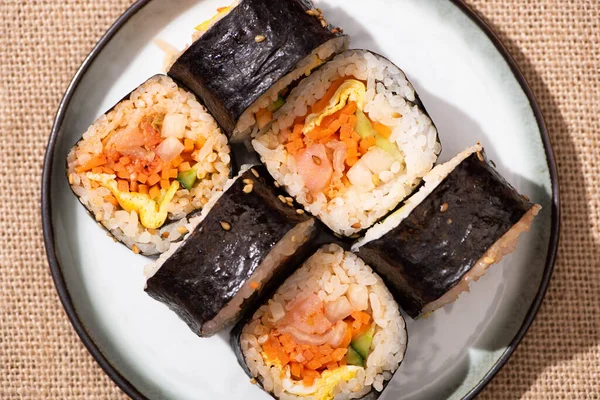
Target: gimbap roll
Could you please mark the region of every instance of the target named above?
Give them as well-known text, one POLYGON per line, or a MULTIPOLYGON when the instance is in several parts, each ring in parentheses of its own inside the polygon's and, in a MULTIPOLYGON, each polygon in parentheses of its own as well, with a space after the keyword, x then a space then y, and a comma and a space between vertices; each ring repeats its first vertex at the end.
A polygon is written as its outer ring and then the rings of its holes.
POLYGON ((67 156, 67 174, 72 190, 97 221, 105 227, 113 236, 135 252, 151 255, 167 251, 171 242, 181 239, 190 214, 202 208, 214 195, 219 193, 230 176, 230 150, 226 138, 210 115, 191 93, 183 89, 165 75, 157 75, 148 80, 91 125, 67 156))
POLYGON ((286 103, 275 115, 276 119, 268 131, 252 141, 253 146, 275 179, 300 203, 311 213, 319 218, 337 234, 349 236, 366 229, 394 208, 415 189, 425 174, 431 170, 441 149, 436 128, 425 111, 414 89, 402 71, 387 59, 367 51, 349 50, 336 57, 300 83, 291 93, 286 103))
POLYGON ((232 141, 245 141, 252 133, 264 128, 271 122, 273 112, 284 104, 289 86, 318 67, 347 46, 347 38, 342 32, 325 21, 321 12, 308 0, 242 0, 229 7, 221 8, 215 17, 197 27, 198 32, 192 45, 180 55, 167 73, 197 94, 232 141))
POLYGON ((277 190, 263 167, 253 167, 229 181, 224 192, 219 196, 212 199, 199 216, 192 218, 187 228, 190 232, 182 242, 173 244, 169 251, 163 254, 156 263, 146 270, 147 281, 146 292, 152 297, 164 303, 181 317, 198 336, 209 336, 235 322, 243 311, 252 304, 272 277, 280 273, 288 261, 292 261, 308 250, 319 229, 314 218, 308 216, 294 204, 291 198, 284 198, 282 190, 277 190))
POLYGON ((407 342, 405 323, 393 298, 380 277, 358 257, 331 243, 324 246, 308 259, 240 329, 241 333, 232 337, 242 365, 265 390, 280 399, 337 399, 362 398, 367 394, 381 392, 404 358, 407 342))
POLYGON ((541 206, 532 204, 526 197, 520 195, 494 168, 487 159, 482 146, 476 145, 466 150, 447 163, 437 166, 424 178, 425 184, 418 192, 406 201, 400 209, 372 228, 353 246, 353 250, 382 276, 398 300, 401 307, 413 318, 420 317, 456 300, 461 293, 469 290, 469 282, 478 280, 492 264, 498 263, 507 254, 515 249, 519 235, 529 229, 541 206))

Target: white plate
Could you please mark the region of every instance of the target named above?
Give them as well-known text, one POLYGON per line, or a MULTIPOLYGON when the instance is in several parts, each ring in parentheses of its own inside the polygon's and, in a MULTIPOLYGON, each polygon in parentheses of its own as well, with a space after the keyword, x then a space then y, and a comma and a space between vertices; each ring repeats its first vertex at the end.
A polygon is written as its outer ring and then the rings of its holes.
MULTIPOLYGON (((407 73, 438 128, 444 149, 439 161, 444 161, 479 140, 507 180, 544 207, 529 233, 523 236, 515 253, 507 257, 457 301, 422 321, 407 320, 409 340, 406 358, 381 398, 431 399, 472 397, 479 392, 509 357, 533 320, 551 275, 558 237, 558 199, 555 166, 541 115, 523 79, 502 46, 484 24, 460 2, 444 0, 322 0, 317 2, 330 22, 343 27, 352 38, 352 48, 366 48, 387 56, 407 73)), ((212 15, 225 0, 141 1, 122 16, 85 61, 69 88, 59 110, 48 147, 43 183, 43 222, 48 255, 56 285, 68 315, 87 348, 119 386, 133 398, 172 399, 269 399, 268 395, 251 383, 240 367, 228 343, 228 333, 205 339, 197 338, 175 314, 143 293, 142 268, 149 261, 114 243, 88 215, 71 192, 65 177, 65 156, 90 123, 146 79, 162 70, 163 54, 153 41, 158 38, 182 48, 189 40, 192 28, 212 15)))

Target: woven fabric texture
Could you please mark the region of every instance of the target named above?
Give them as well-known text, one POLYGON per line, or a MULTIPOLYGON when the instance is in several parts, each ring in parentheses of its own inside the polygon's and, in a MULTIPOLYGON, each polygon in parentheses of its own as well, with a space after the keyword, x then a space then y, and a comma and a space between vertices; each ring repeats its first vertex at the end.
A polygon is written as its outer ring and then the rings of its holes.
MULTIPOLYGON (((0 69, 2 76, 0 83, 0 279, 0 399, 115 399, 126 397, 103 372, 80 342, 62 308, 51 278, 44 252, 40 212, 40 185, 43 155, 57 106, 71 78, 84 58, 113 21, 131 4, 131 0, 52 0, 44 1, 0 0, 0 69)), ((492 26, 516 60, 529 82, 545 116, 559 168, 563 209, 562 236, 556 269, 547 297, 531 330, 507 365, 480 396, 484 399, 600 399, 600 189, 600 0, 497 0, 467 0, 469 4, 492 26)))

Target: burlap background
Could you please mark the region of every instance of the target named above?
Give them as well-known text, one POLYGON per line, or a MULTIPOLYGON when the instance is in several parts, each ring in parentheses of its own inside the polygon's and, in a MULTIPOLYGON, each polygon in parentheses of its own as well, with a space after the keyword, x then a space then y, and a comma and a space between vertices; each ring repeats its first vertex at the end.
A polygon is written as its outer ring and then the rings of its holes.
MULTIPOLYGON (((39 203, 42 160, 55 111, 67 84, 85 56, 109 26, 130 4, 132 0, 0 0, 2 27, 0 34, 0 267, 0 399, 112 399, 126 397, 101 370, 79 341, 62 308, 52 282, 43 249, 39 203)), ((600 399, 600 198, 598 186, 600 174, 600 2, 596 0, 469 0, 470 4, 492 25, 518 62, 538 99, 548 126, 560 170, 563 211, 562 236, 556 270, 548 295, 534 325, 514 356, 481 397, 487 399, 543 398, 600 399)))

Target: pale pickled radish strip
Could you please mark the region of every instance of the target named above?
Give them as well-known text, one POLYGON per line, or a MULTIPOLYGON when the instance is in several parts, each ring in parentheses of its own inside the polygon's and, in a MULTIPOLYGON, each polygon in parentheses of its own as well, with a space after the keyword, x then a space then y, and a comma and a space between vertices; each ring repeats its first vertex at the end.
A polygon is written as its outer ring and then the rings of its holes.
POLYGON ((167 137, 155 150, 156 154, 160 157, 162 161, 166 162, 170 162, 183 152, 184 146, 178 138, 172 137, 167 137))
POLYGON ((161 131, 161 135, 164 137, 172 137, 180 139, 184 138, 187 122, 187 118, 185 115, 177 113, 173 113, 165 115, 161 131))
POLYGON ((341 296, 336 300, 325 304, 325 314, 329 321, 333 323, 342 320, 350 315, 354 311, 351 304, 345 296, 341 296))

